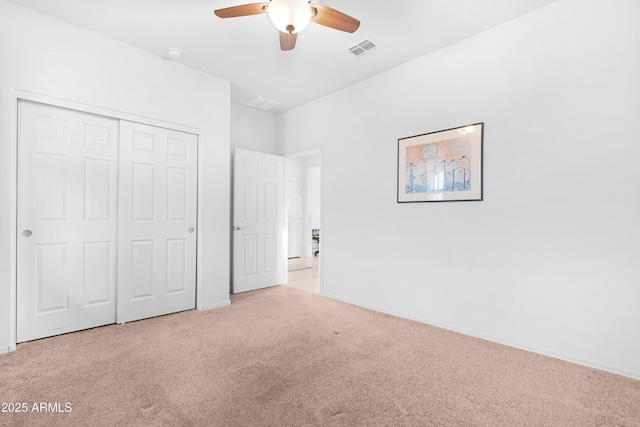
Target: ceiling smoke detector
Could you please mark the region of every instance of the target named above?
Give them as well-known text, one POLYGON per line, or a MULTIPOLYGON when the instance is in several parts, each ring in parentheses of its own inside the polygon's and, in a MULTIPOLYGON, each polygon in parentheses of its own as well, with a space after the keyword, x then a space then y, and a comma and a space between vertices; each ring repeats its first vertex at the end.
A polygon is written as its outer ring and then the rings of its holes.
POLYGON ((167 48, 166 51, 166 53, 170 59, 175 60, 179 59, 183 54, 182 51, 176 48, 167 48))

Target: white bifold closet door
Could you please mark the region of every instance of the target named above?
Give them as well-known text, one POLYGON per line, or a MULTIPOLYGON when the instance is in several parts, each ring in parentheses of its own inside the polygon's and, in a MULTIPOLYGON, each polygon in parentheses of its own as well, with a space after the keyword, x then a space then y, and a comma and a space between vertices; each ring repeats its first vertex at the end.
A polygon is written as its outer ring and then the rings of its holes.
POLYGON ((196 256, 197 164, 197 136, 190 134, 126 121, 122 121, 120 128, 120 192, 118 248, 118 319, 119 323, 195 308, 196 256))
POLYGON ((62 108, 20 100, 18 115, 17 341, 21 342, 113 323, 128 321, 195 308, 197 149, 196 136, 62 108))
POLYGON ((17 341, 20 342, 112 323, 116 321, 116 273, 118 120, 29 102, 19 101, 17 280, 17 341))

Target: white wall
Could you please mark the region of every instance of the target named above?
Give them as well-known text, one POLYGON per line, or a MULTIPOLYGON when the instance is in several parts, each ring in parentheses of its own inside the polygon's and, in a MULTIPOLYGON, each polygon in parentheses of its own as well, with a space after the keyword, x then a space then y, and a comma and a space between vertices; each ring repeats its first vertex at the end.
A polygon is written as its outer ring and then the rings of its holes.
POLYGON ((125 114, 195 128, 199 133, 199 175, 198 308, 206 308, 229 304, 229 212, 230 90, 228 82, 162 59, 154 55, 17 6, 4 0, 0 0, 0 150, 0 285, 0 352, 10 349, 15 338, 14 312, 12 306, 15 301, 15 251, 16 95, 27 92, 80 105, 111 110, 116 114, 125 114))
POLYGON ((390 71, 282 114, 278 124, 284 155, 322 148, 324 209, 323 238, 324 292, 328 296, 626 375, 640 378, 640 291, 637 262, 640 257, 640 190, 638 126, 640 111, 639 1, 560 0, 556 3, 390 71), (472 202, 396 204, 397 138, 485 121, 484 183, 485 201, 472 202), (401 292, 400 280, 408 280, 408 293, 401 292), (324 127, 314 125, 322 116, 324 127))
POLYGON ((289 157, 285 159, 286 177, 286 181, 299 181, 304 183, 305 179, 305 156, 295 156, 293 157, 289 157))
POLYGON ((276 137, 277 135, 276 128, 277 120, 275 115, 249 107, 231 103, 231 145, 232 149, 239 148, 272 154, 280 154, 279 148, 276 137))

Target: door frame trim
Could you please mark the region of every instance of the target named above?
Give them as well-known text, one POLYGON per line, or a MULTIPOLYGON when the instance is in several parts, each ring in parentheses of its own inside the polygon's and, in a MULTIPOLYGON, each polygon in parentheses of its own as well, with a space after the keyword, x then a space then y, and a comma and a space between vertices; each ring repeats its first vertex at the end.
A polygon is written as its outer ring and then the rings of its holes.
MULTIPOLYGON (((179 131, 196 135, 198 148, 200 144, 202 130, 199 128, 160 120, 111 109, 91 105, 14 88, 11 103, 11 136, 12 140, 10 158, 11 193, 9 198, 11 221, 11 256, 10 260, 9 311, 10 320, 9 327, 9 348, 0 348, 0 354, 6 349, 10 352, 16 350, 17 336, 17 256, 18 222, 17 212, 18 208, 18 103, 22 101, 29 101, 117 119, 130 121, 179 131)), ((202 239, 199 223, 201 205, 197 202, 196 221, 197 244, 196 249, 196 310, 206 310, 214 307, 200 306, 197 302, 201 301, 200 270, 202 263, 200 259, 202 239)), ((197 201, 201 196, 201 156, 198 154, 197 169, 197 201)))

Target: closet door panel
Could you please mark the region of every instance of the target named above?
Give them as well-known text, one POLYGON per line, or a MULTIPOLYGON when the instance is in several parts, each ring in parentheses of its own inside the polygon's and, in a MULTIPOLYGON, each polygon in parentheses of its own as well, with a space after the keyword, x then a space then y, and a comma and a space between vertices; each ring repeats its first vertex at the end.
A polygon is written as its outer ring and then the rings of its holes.
POLYGON ((118 120, 33 102, 18 101, 18 201, 17 282, 17 341, 21 342, 93 327, 114 323, 116 314, 116 224, 117 156, 118 120))
POLYGON ((121 323, 195 308, 197 176, 197 137, 194 135, 132 122, 121 121, 119 222, 118 277, 118 322, 121 323))

